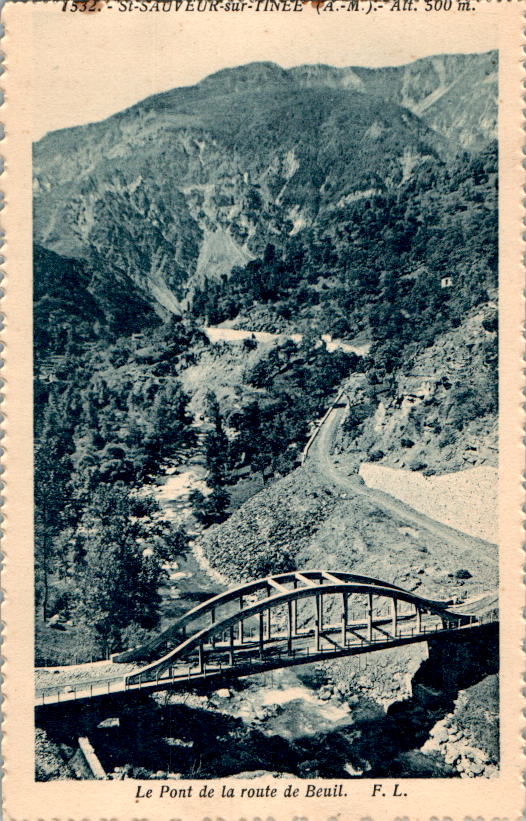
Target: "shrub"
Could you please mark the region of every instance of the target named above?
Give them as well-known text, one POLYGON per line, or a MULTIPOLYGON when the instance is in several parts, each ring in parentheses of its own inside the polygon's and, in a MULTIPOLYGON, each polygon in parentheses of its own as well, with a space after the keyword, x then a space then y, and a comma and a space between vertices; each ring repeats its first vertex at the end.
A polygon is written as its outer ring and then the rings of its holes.
POLYGON ((244 349, 249 351, 253 350, 258 347, 257 346, 258 344, 256 339, 252 334, 252 336, 243 340, 243 347, 244 349))
POLYGON ((373 462, 379 461, 383 458, 385 454, 384 453, 381 449, 375 449, 371 451, 370 451, 368 455, 369 460, 373 462))
POLYGON ((498 332, 498 312, 493 312, 482 320, 482 325, 485 330, 489 332, 498 332))
POLYGON ((351 406, 346 417, 342 428, 347 432, 352 433, 374 412, 374 406, 370 403, 363 403, 363 404, 351 406))
POLYGON ((455 578, 460 579, 467 579, 472 578, 472 575, 468 570, 464 569, 458 569, 455 574, 455 578))
POLYGON ((189 498, 194 510, 194 515, 198 521, 207 526, 224 521, 227 517, 227 512, 230 501, 230 497, 227 491, 221 487, 215 487, 210 494, 206 496, 197 490, 192 490, 190 494, 189 498))
POLYGON ((408 466, 411 471, 423 471, 428 465, 420 459, 416 457, 409 461, 408 466))

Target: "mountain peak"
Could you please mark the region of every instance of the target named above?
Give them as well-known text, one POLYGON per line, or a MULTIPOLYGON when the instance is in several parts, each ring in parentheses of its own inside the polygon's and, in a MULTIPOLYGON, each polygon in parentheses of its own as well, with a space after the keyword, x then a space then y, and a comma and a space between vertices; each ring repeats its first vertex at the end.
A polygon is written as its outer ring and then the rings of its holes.
POLYGON ((204 90, 221 89, 226 93, 242 91, 264 84, 291 84, 291 79, 287 71, 275 63, 268 61, 261 61, 224 69, 207 76, 197 86, 204 90))

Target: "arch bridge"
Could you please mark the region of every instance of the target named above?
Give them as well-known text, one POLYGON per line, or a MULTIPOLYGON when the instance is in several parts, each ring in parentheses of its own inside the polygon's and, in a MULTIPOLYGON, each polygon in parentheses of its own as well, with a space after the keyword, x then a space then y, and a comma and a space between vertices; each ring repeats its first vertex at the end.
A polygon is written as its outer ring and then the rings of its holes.
POLYGON ((173 678, 182 663, 196 676, 238 669, 241 675, 267 668, 302 663, 332 656, 352 655, 428 639, 432 635, 475 627, 498 617, 487 605, 477 612, 468 612, 447 602, 428 599, 381 580, 341 571, 303 570, 279 574, 245 583, 209 599, 189 611, 155 641, 114 657, 115 661, 141 660, 156 655, 156 659, 127 677, 127 685, 173 678))
POLYGON ((499 620, 496 594, 488 594, 456 607, 449 602, 428 599, 384 581, 343 571, 303 570, 283 573, 244 583, 210 598, 187 612, 157 638, 141 646, 112 656, 111 672, 100 678, 96 665, 84 665, 83 683, 77 685, 79 668, 72 669, 71 682, 67 681, 67 668, 60 668, 66 677, 58 687, 37 687, 35 705, 39 707, 139 690, 157 690, 188 687, 203 681, 216 686, 232 677, 241 677, 277 668, 366 653, 474 630, 499 620))

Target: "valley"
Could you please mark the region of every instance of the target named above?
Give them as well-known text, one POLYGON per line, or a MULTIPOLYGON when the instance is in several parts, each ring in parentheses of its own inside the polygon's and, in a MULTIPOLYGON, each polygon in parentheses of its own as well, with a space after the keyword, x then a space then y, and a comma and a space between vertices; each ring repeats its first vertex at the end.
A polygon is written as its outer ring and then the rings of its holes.
MULTIPOLYGON (((299 569, 349 572, 383 580, 431 601, 473 602, 498 588, 496 507, 498 402, 496 54, 441 55, 394 68, 303 66, 285 70, 269 62, 226 69, 196 84, 152 97, 104 121, 48 135, 34 147, 36 677, 60 680, 77 665, 81 679, 90 663, 108 670, 111 656, 152 641, 188 609, 235 584, 299 569)), ((36 737, 38 779, 87 777, 77 761, 77 737, 86 735, 111 778, 187 778, 281 776, 340 778, 390 776, 492 777, 498 769, 498 641, 490 630, 485 644, 477 638, 415 644, 258 674, 214 690, 169 691, 44 719, 36 737)), ((339 618, 333 602, 326 616, 339 618)))

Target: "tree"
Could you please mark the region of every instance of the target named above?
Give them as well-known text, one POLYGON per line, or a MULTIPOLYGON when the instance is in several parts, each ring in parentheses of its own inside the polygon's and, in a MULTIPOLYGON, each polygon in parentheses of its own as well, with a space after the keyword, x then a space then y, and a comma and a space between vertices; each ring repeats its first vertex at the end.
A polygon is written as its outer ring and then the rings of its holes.
POLYGON ((205 414, 213 429, 207 432, 204 443, 206 462, 209 473, 207 481, 210 486, 217 487, 224 484, 228 475, 229 453, 229 442, 224 427, 223 419, 217 397, 212 391, 207 391, 205 398, 205 414))
POLYGON ((176 380, 164 382, 157 390, 153 402, 149 408, 143 408, 142 422, 144 430, 143 448, 152 460, 151 472, 155 471, 163 461, 173 458, 178 449, 193 442, 196 435, 191 426, 192 418, 187 410, 188 398, 181 389, 179 382, 176 380))
POLYGON ((163 575, 162 562, 185 548, 186 542, 178 531, 169 543, 166 522, 155 518, 158 507, 153 499, 145 499, 132 493, 122 484, 100 485, 95 492, 91 504, 82 518, 77 534, 82 543, 83 561, 77 569, 77 597, 76 615, 89 631, 100 650, 106 655, 122 646, 122 635, 132 623, 150 631, 159 621, 160 596, 158 591, 163 575))
POLYGON ((190 500, 194 510, 194 514, 201 523, 207 526, 224 521, 227 517, 227 511, 230 501, 230 497, 227 491, 221 487, 215 487, 210 494, 206 495, 197 490, 193 490, 190 494, 190 500))
POLYGON ((63 418, 63 409, 53 396, 44 411, 42 425, 35 442, 35 473, 34 477, 35 497, 35 560, 37 601, 42 605, 43 619, 47 618, 49 614, 50 577, 54 571, 57 558, 53 544, 65 523, 64 503, 67 498, 71 472, 70 451, 71 444, 63 418))

